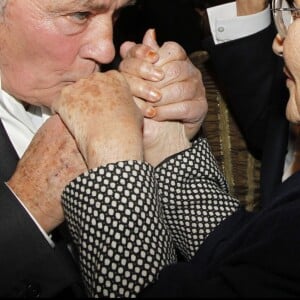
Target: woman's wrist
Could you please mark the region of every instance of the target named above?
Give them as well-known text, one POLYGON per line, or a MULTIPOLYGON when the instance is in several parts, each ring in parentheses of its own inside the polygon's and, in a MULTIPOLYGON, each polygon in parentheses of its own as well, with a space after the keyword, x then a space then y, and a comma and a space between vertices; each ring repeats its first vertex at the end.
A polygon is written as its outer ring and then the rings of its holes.
POLYGON ((146 162, 150 163, 154 168, 161 162, 167 158, 175 154, 183 151, 187 149, 191 146, 191 143, 187 137, 185 133, 185 129, 183 124, 178 122, 166 122, 166 127, 157 141, 153 144, 145 149, 144 150, 144 156, 146 162))

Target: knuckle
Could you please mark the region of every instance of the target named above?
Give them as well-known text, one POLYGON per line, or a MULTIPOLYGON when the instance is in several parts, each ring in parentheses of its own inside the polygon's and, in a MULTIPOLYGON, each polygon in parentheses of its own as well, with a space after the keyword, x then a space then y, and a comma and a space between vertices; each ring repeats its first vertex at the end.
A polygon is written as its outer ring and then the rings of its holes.
POLYGON ((152 64, 148 63, 144 62, 146 63, 142 63, 140 67, 140 71, 142 75, 146 76, 150 74, 154 71, 154 66, 152 64))
POLYGON ((119 70, 121 71, 125 71, 126 70, 127 60, 128 59, 123 59, 120 63, 118 67, 119 70))
POLYGON ((185 50, 177 43, 172 41, 168 41, 164 43, 163 46, 165 49, 167 51, 175 57, 179 59, 183 59, 187 57, 185 50))
POLYGON ((147 55, 149 51, 149 49, 152 49, 149 46, 141 44, 140 44, 136 47, 134 57, 141 58, 145 58, 147 55))
POLYGON ((193 109, 191 103, 186 101, 187 102, 181 102, 181 104, 180 108, 181 114, 185 116, 185 118, 189 118, 193 112, 193 109))
POLYGON ((165 71, 165 77, 167 81, 170 81, 178 78, 181 74, 181 69, 180 65, 176 64, 172 64, 174 65, 168 67, 165 71))
POLYGON ((201 121, 202 122, 206 115, 208 111, 208 106, 207 101, 203 101, 203 97, 202 100, 198 99, 197 101, 191 101, 183 102, 181 106, 181 112, 183 116, 184 114, 184 119, 194 123, 197 122, 201 121))
POLYGON ((124 72, 131 73, 132 71, 136 66, 136 65, 133 58, 126 58, 122 60, 119 65, 118 68, 119 71, 124 72))
POLYGON ((188 90, 187 90, 183 84, 177 84, 175 87, 175 96, 176 96, 180 99, 184 98, 184 96, 188 90))

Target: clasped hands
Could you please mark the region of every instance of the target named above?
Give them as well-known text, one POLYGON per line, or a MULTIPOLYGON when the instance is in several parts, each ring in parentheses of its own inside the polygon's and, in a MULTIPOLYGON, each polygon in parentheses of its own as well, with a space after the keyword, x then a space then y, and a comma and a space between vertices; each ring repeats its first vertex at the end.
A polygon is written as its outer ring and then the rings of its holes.
POLYGON ((148 30, 142 44, 124 43, 121 48, 122 62, 118 71, 113 70, 103 73, 96 73, 63 89, 60 99, 53 102, 52 108, 55 113, 39 130, 18 165, 16 171, 8 183, 11 188, 26 206, 44 229, 48 233, 64 221, 64 216, 60 201, 61 192, 71 180, 89 169, 124 160, 144 160, 155 166, 167 157, 189 147, 190 141, 198 131, 207 113, 207 102, 200 72, 190 61, 182 47, 175 43, 169 42, 160 47, 156 44, 154 30, 148 30))
POLYGON ((156 43, 153 29, 149 30, 144 37, 143 44, 137 45, 128 42, 122 45, 121 50, 123 60, 120 66, 121 74, 115 71, 95 74, 68 87, 64 91, 61 98, 53 104, 54 110, 58 113, 73 135, 86 162, 89 169, 112 162, 131 159, 140 160, 145 160, 155 166, 168 156, 189 147, 189 139, 194 136, 203 120, 207 107, 204 90, 199 70, 195 68, 189 60, 185 52, 178 44, 169 42, 160 47, 156 43), (149 117, 143 120, 143 116, 149 117), (138 105, 140 111, 136 110, 138 105))

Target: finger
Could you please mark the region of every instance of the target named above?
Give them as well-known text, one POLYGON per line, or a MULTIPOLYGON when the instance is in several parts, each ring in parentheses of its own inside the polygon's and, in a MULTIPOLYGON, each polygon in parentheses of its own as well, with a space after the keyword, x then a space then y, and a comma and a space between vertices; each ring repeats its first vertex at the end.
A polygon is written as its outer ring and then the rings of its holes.
POLYGON ((136 97, 134 97, 134 100, 136 104, 142 113, 144 117, 149 118, 154 118, 156 115, 156 109, 155 109, 148 103, 144 101, 143 100, 136 97))
POLYGON ((123 59, 127 56, 147 59, 152 63, 156 62, 159 58, 157 54, 158 49, 159 51, 159 46, 156 41, 156 37, 155 30, 153 29, 149 29, 145 34, 143 40, 143 44, 137 44, 133 42, 127 41, 122 44, 120 48, 120 53, 123 59))
POLYGON ((153 63, 158 62, 159 58, 158 52, 151 48, 151 47, 144 44, 132 44, 132 42, 126 42, 121 45, 120 49, 120 53, 123 59, 128 58, 136 58, 148 61, 148 62, 153 63))
POLYGON ((207 103, 204 98, 203 100, 188 100, 183 102, 175 103, 170 104, 158 107, 155 107, 156 111, 156 115, 153 119, 157 121, 181 121, 184 123, 188 123, 195 124, 202 123, 206 115, 207 111, 207 103))
POLYGON ((161 89, 161 99, 152 105, 157 106, 168 105, 166 104, 176 103, 192 99, 195 99, 198 91, 199 91, 199 87, 192 82, 190 81, 181 81, 183 82, 179 82, 173 83, 161 89))
POLYGON ((136 43, 129 41, 127 41, 123 43, 122 44, 120 47, 120 54, 122 58, 124 58, 128 55, 127 54, 131 48, 132 49, 135 45, 136 47, 136 43))
POLYGON ((187 59, 187 55, 185 51, 180 45, 175 42, 165 42, 160 48, 158 51, 159 58, 160 58, 158 62, 157 63, 156 62, 157 66, 161 66, 171 61, 180 60, 185 60, 187 59))
POLYGON ((156 33, 154 29, 149 29, 145 34, 143 40, 143 44, 144 44, 150 47, 154 50, 158 51, 159 50, 159 46, 156 39, 156 33))
POLYGON ((166 65, 162 66, 162 71, 165 73, 164 78, 155 85, 157 88, 161 88, 173 83, 183 81, 190 81, 195 83, 195 80, 199 80, 199 85, 202 81, 202 77, 200 71, 187 59, 185 60, 174 61, 164 64, 166 65), (194 78, 194 80, 190 79, 194 78))
POLYGON ((130 74, 133 76, 135 76, 151 81, 159 81, 163 79, 164 78, 164 74, 163 70, 159 67, 157 67, 153 64, 143 60, 135 58, 124 58, 126 59, 122 60, 119 66, 119 71, 130 74))
POLYGON ((131 76, 130 74, 123 73, 130 87, 131 91, 134 96, 145 100, 146 101, 152 102, 156 102, 160 100, 162 96, 161 93, 160 89, 155 88, 150 82, 142 79, 135 76, 131 76))

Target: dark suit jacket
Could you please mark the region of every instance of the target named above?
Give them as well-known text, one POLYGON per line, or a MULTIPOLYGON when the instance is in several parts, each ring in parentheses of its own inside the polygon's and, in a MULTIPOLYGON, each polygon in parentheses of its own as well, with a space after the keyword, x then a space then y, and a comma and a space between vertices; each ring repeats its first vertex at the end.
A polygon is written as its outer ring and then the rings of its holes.
POLYGON ((288 97, 288 92, 285 82, 286 78, 283 72, 283 59, 275 55, 272 50, 272 43, 276 33, 272 24, 269 28, 252 36, 216 46, 213 45, 212 39, 205 40, 203 44, 205 49, 209 52, 220 85, 223 91, 225 99, 247 143, 249 149, 253 156, 261 160, 261 183, 262 205, 272 197, 272 191, 280 184, 283 172, 285 157, 287 152, 288 134, 288 122, 285 116, 285 110, 288 97))
POLYGON ((0 119, 0 297, 52 297, 62 295, 84 296, 78 269, 71 255, 66 246, 66 240, 62 235, 61 229, 54 233, 56 246, 53 250, 44 237, 19 202, 10 191, 4 183, 8 180, 13 173, 19 159, 6 133, 0 119))
POLYGON ((140 294, 140 297, 237 297, 268 297, 273 298, 278 297, 282 298, 291 296, 300 297, 300 236, 299 232, 300 220, 300 172, 291 177, 279 187, 272 202, 259 212, 251 213, 241 209, 220 225, 208 238, 200 248, 190 263, 179 263, 164 269, 155 283, 140 294))
POLYGON ((261 211, 249 213, 242 208, 222 223, 206 240, 190 263, 180 263, 164 269, 156 283, 146 289, 140 296, 147 297, 273 297, 300 296, 300 171, 281 184, 281 180, 284 158, 286 153, 288 124, 285 118, 285 105, 287 97, 282 75, 282 62, 271 53, 271 48, 274 32, 271 28, 250 37, 216 47, 212 47, 210 42, 208 49, 215 64, 218 76, 223 81, 228 101, 248 142, 251 151, 262 160, 262 187, 263 195, 261 211))

